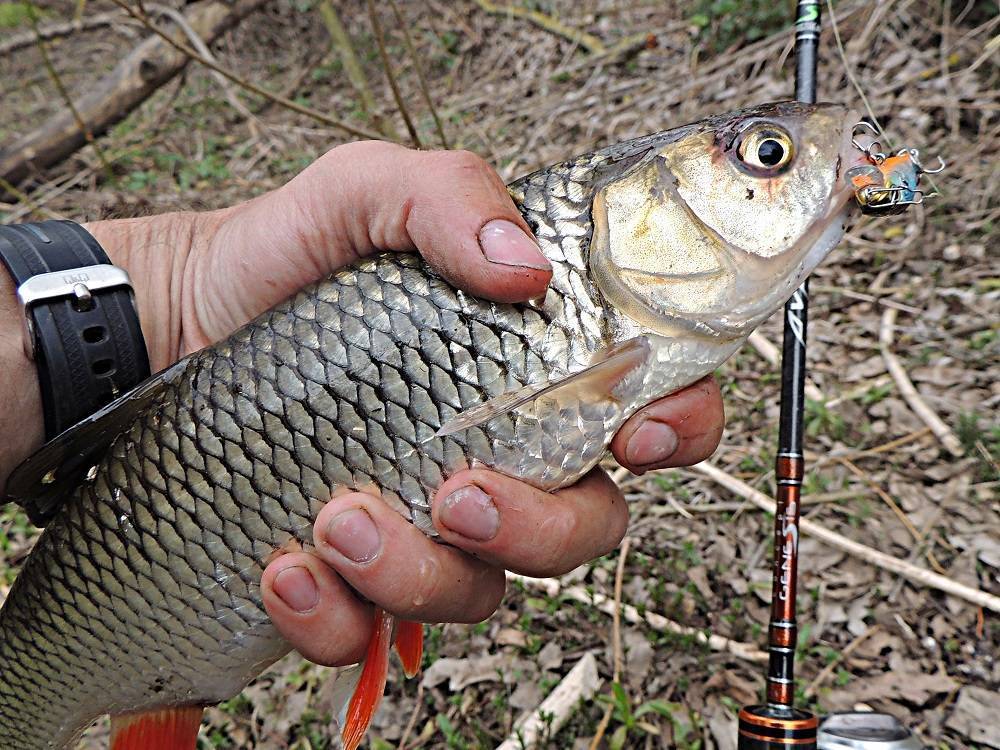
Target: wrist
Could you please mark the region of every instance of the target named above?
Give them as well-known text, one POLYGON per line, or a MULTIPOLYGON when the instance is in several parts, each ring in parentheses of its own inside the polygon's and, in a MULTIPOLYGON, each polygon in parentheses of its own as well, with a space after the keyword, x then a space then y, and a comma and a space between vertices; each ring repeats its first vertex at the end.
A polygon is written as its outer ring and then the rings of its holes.
POLYGON ((112 263, 125 269, 131 278, 141 326, 145 339, 152 372, 158 372, 184 354, 186 333, 183 303, 188 283, 188 261, 199 246, 210 244, 222 212, 179 212, 148 217, 92 222, 83 225, 104 248, 112 263))
POLYGON ((44 427, 41 397, 36 364, 25 354, 15 282, 4 269, 0 268, 0 318, 17 324, 0 326, 0 372, 4 373, 0 389, 0 434, 8 436, 0 441, 0 498, 4 493, 7 477, 16 466, 42 445, 44 438, 44 427))

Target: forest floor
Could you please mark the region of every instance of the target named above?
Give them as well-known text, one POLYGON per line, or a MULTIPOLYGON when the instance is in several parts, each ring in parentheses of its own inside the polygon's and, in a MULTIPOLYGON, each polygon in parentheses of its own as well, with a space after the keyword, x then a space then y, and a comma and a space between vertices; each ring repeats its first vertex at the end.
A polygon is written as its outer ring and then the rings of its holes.
MULTIPOLYGON (((855 220, 841 246, 812 278, 809 331, 810 399, 806 407, 807 457, 803 517, 826 529, 974 588, 1000 595, 1000 169, 1000 83, 997 3, 978 0, 840 0, 835 9, 847 61, 894 145, 918 146, 929 163, 940 153, 950 166, 935 179, 941 195, 900 217, 855 220), (898 316, 888 351, 898 357, 924 402, 955 432, 961 447, 951 454, 908 405, 888 370, 878 337, 889 310, 898 316)), ((611 715, 600 747, 735 749, 736 712, 762 696, 764 664, 646 623, 622 623, 620 691, 611 688, 615 660, 611 617, 570 592, 612 597, 617 566, 622 565, 622 603, 755 648, 763 648, 770 600, 772 517, 696 469, 617 477, 632 504, 628 546, 543 587, 513 582, 499 612, 479 626, 428 626, 424 676, 408 682, 395 670, 371 735, 371 747, 482 748, 496 747, 586 653, 595 655, 602 685, 547 745, 582 750, 590 745, 607 710, 611 715)), ((519 15, 487 12, 488 2, 399 1, 404 23, 394 21, 390 4, 378 3, 403 93, 425 147, 441 146, 400 29, 408 28, 450 146, 471 149, 495 165, 505 179, 601 146, 752 104, 789 98, 793 89, 789 2, 545 0, 521 4, 561 23, 544 28, 519 15)), ((805 534, 801 541, 797 699, 820 713, 863 705, 897 714, 932 748, 1000 748, 1000 624, 997 614, 882 569, 867 554, 848 554, 805 534)), ((27 199, 0 203, 0 221, 57 216, 80 220, 229 205, 278 186, 333 145, 350 139, 342 132, 231 85, 231 94, 194 62, 97 143, 111 174, 91 146, 21 185, 27 199), (252 116, 234 110, 227 96, 237 96, 252 116)), ((322 0, 269 0, 211 47, 218 61, 248 81, 358 126, 406 132, 383 75, 364 3, 351 0, 336 3, 375 98, 374 112, 362 108, 321 18, 322 0)), ((202 748, 322 748, 336 746, 331 670, 308 665, 293 653, 236 698, 208 712, 202 748)), ((718 372, 728 411, 727 431, 711 465, 771 495, 780 385, 777 369, 748 344, 718 372)), ((54 67, 69 92, 84 91, 148 33, 107 0, 90 0, 83 15, 112 14, 111 24, 48 42, 54 67)), ((64 107, 36 45, 0 56, 0 145, 9 143, 64 107)), ((37 533, 12 506, 0 510, 0 594, 4 593, 37 533)), ((826 13, 819 66, 821 98, 863 106, 849 79, 826 13)), ((23 3, 0 1, 0 42, 31 30, 23 3)), ((39 1, 42 27, 72 17, 76 3, 39 1)), ((781 344, 780 314, 761 328, 765 339, 781 344)), ((100 748, 107 727, 98 724, 83 745, 100 748)))

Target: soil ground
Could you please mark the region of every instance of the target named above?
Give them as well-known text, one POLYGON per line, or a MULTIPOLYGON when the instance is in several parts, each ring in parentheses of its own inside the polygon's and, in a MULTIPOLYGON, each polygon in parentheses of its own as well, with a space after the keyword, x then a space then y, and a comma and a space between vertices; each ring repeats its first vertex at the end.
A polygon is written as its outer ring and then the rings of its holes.
MULTIPOLYGON (((806 407, 808 459, 803 516, 844 536, 991 593, 1000 594, 1000 245, 997 238, 1000 140, 997 3, 976 0, 844 2, 835 5, 848 63, 895 145, 918 146, 928 161, 940 153, 950 165, 936 180, 941 195, 898 218, 859 219, 811 284, 809 364, 816 392, 806 407), (890 307, 899 312, 892 347, 927 404, 959 435, 963 455, 951 456, 902 398, 878 345, 880 322, 890 307)), ((378 3, 402 90, 425 146, 438 146, 430 112, 423 102, 400 28, 409 29, 450 144, 484 155, 507 179, 584 151, 722 111, 791 96, 790 2, 545 0, 517 5, 559 20, 562 30, 483 10, 487 2, 399 1, 405 24, 394 22, 390 6, 378 3)), ((395 671, 370 738, 371 747, 483 748, 496 746, 585 653, 595 654, 603 682, 599 700, 583 704, 548 746, 589 747, 610 702, 613 708, 601 747, 735 748, 735 712, 761 697, 764 666, 647 625, 622 624, 622 690, 612 692, 612 621, 602 610, 564 595, 573 586, 611 597, 618 552, 563 577, 560 594, 514 583, 497 615, 477 626, 429 626, 424 678, 407 682, 395 671)), ((999 747, 1000 629, 996 614, 911 582, 805 536, 801 544, 798 699, 821 713, 863 705, 894 712, 933 748, 999 747)), ((340 132, 234 87, 252 118, 235 111, 216 79, 194 63, 98 143, 114 173, 110 179, 90 146, 21 187, 31 200, 0 204, 0 221, 55 215, 79 220, 228 205, 276 187, 345 136, 340 132)), ((754 646, 763 646, 770 590, 771 517, 692 469, 619 478, 633 508, 621 598, 627 605, 754 646)), ((271 0, 211 48, 218 61, 241 77, 324 112, 373 128, 348 80, 314 0, 271 0)), ((291 655, 230 702, 209 710, 200 748, 322 748, 336 746, 331 672, 291 655)), ((771 494, 779 393, 777 370, 748 345, 719 371, 728 411, 727 431, 713 464, 771 494)), ((0 142, 10 142, 64 107, 35 45, 0 57, 0 142)), ((49 43, 54 67, 69 92, 84 91, 146 33, 123 14, 112 25, 49 43)), ((405 135, 381 68, 363 2, 337 3, 376 100, 376 115, 405 135)), ((0 515, 0 588, 7 589, 36 532, 9 506, 0 515)), ((820 58, 820 96, 862 107, 827 22, 820 58)), ((31 29, 19 4, 0 1, 0 41, 31 29)), ((73 16, 75 3, 39 3, 43 26, 73 16)), ((109 1, 91 0, 84 16, 117 11, 109 1)), ((781 343, 778 315, 762 328, 769 341, 781 343)), ((100 748, 107 729, 98 724, 83 745, 100 748)))

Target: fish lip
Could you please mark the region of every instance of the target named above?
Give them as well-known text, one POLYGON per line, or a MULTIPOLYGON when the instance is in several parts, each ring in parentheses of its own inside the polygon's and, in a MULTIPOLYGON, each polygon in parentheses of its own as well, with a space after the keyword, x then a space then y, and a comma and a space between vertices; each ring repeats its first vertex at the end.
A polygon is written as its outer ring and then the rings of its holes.
POLYGON ((846 176, 849 171, 859 166, 870 166, 872 162, 867 153, 854 144, 857 140, 864 147, 870 142, 878 140, 868 134, 855 136, 854 131, 861 118, 860 111, 853 109, 848 109, 843 122, 843 137, 839 155, 839 161, 834 190, 831 195, 831 201, 834 197, 846 203, 854 194, 854 190, 846 176))

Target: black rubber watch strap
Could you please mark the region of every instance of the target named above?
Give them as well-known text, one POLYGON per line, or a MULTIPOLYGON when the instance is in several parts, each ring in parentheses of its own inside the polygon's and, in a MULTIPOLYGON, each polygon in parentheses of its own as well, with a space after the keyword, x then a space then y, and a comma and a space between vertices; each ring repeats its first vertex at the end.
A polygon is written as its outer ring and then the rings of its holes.
POLYGON ((54 272, 67 272, 63 280, 87 296, 83 299, 73 294, 39 299, 24 310, 30 326, 29 347, 38 367, 47 441, 149 377, 149 360, 129 286, 89 289, 87 267, 110 265, 110 260, 97 241, 80 225, 67 221, 46 221, 42 223, 0 226, 0 257, 20 288, 31 278, 54 272))

